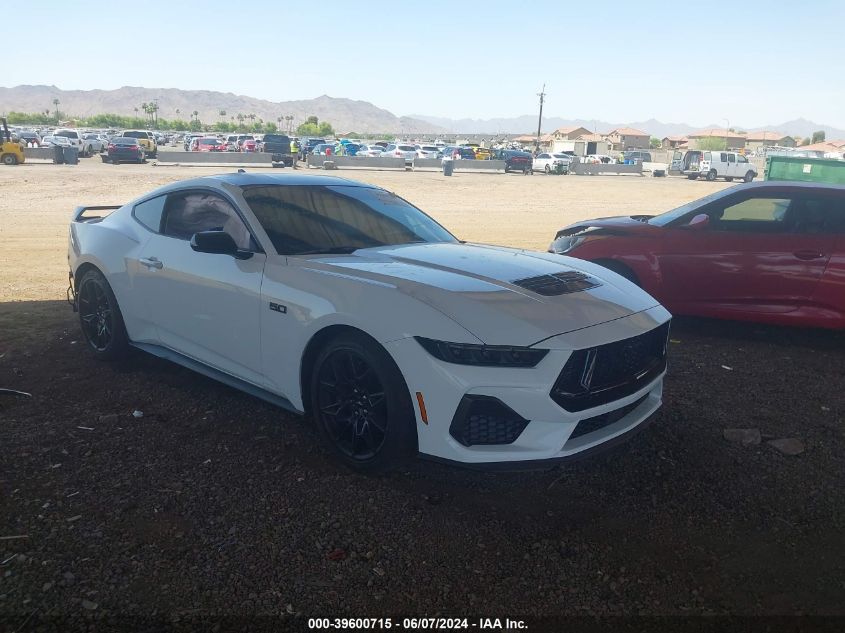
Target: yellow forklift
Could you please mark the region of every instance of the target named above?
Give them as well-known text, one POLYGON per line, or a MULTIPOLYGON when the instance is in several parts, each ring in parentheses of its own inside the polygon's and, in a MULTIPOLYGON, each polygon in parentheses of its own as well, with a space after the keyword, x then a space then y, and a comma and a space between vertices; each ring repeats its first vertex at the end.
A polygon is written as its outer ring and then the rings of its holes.
POLYGON ((0 123, 3 127, 0 130, 0 161, 5 165, 13 165, 20 164, 25 162, 24 149, 23 145, 18 142, 13 142, 8 127, 6 118, 0 118, 0 123))

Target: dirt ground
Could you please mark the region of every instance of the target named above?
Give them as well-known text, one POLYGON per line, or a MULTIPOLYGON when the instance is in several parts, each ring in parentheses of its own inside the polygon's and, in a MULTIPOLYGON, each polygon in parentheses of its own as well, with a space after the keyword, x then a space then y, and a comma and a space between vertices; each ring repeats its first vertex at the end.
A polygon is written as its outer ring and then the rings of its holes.
MULTIPOLYGON (((649 428, 614 453, 547 472, 501 474, 469 472, 422 461, 389 476, 369 478, 347 472, 322 449, 308 422, 164 361, 138 353, 124 364, 94 362, 83 347, 75 316, 65 302, 67 222, 75 204, 117 204, 172 180, 224 171, 218 168, 111 166, 89 158, 77 166, 29 165, 0 169, 0 386, 30 392, 31 398, 0 395, 0 630, 116 615, 173 620, 209 615, 461 615, 845 615, 845 433, 845 338, 841 334, 687 319, 675 320, 663 408, 649 428), (759 428, 762 442, 744 445, 724 439, 724 428, 759 428), (804 452, 786 456, 767 442, 787 437, 802 440, 804 452)), ((545 250, 556 229, 578 219, 612 214, 661 212, 727 185, 679 179, 466 174, 353 172, 347 176, 390 188, 428 212, 463 239, 545 250)))

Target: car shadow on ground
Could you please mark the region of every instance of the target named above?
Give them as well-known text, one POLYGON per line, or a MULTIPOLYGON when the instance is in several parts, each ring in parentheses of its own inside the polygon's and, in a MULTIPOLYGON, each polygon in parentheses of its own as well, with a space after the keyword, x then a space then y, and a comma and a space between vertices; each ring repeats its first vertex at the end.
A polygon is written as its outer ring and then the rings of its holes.
MULTIPOLYGON (((308 599, 315 605, 368 605, 351 587, 384 582, 375 568, 399 581, 416 605, 440 608, 525 608, 524 593, 532 586, 531 610, 547 613, 570 612, 575 604, 601 612, 692 613, 820 612, 841 609, 842 530, 845 507, 842 470, 845 358, 842 334, 678 318, 672 329, 664 405, 649 428, 612 452, 547 471, 504 473, 476 472, 421 460, 386 476, 370 477, 347 471, 323 448, 309 422, 169 362, 139 352, 118 364, 97 362, 84 349, 75 315, 64 301, 0 303, 0 386, 28 391, 33 397, 0 397, 0 444, 5 448, 0 483, 9 502, 0 512, 0 533, 30 533, 36 558, 72 562, 84 557, 104 580, 90 579, 92 589, 143 605, 222 604, 240 591, 207 575, 203 582, 218 589, 208 600, 190 586, 164 595, 143 582, 143 568, 128 566, 129 586, 116 585, 106 569, 155 547, 161 560, 181 560, 178 567, 160 567, 157 583, 180 587, 179 569, 200 565, 208 547, 243 568, 264 570, 243 580, 244 587, 317 578, 308 599), (724 428, 759 428, 761 442, 744 445, 725 440, 724 428), (806 449, 799 455, 785 455, 766 442, 787 437, 799 438, 806 449), (263 563, 275 542, 286 552, 285 565, 268 568, 263 563), (464 572, 479 586, 456 589, 464 572), (357 553, 340 567, 326 557, 357 553)), ((20 592, 34 592, 48 581, 33 573, 20 592)))

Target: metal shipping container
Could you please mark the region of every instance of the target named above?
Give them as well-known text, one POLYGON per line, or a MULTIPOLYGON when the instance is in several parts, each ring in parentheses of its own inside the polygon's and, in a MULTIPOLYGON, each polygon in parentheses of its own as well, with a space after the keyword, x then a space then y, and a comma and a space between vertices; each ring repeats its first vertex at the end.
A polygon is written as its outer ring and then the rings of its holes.
POLYGON ((832 184, 845 184, 845 160, 781 156, 770 156, 767 160, 765 172, 765 180, 782 180, 812 182, 832 184))

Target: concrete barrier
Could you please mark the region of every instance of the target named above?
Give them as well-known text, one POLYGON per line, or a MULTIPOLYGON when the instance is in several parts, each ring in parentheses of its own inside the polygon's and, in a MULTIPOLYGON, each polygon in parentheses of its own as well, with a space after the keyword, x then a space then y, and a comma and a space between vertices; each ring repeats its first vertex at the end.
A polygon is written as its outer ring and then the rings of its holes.
POLYGON ((601 163, 597 164, 579 163, 570 164, 570 173, 578 175, 623 174, 630 174, 643 175, 643 164, 630 165, 620 164, 607 164, 601 163))
POLYGON ((438 171, 442 170, 442 159, 426 159, 416 158, 413 163, 415 171, 418 169, 423 170, 436 170, 438 171))
POLYGON ((480 171, 487 172, 504 171, 505 165, 505 161, 501 160, 466 160, 460 159, 453 162, 455 163, 454 167, 455 171, 480 171))
POLYGON ((42 148, 24 148, 24 155, 26 160, 47 160, 52 161, 54 156, 54 149, 51 147, 46 147, 42 148))
POLYGON ((365 157, 332 155, 328 156, 316 155, 311 154, 307 158, 307 163, 308 167, 323 168, 324 162, 328 161, 333 163, 335 169, 361 168, 360 169, 399 169, 403 170, 406 169, 406 162, 404 158, 384 157, 365 157))
POLYGON ((271 154, 258 152, 195 152, 173 151, 158 151, 156 162, 161 163, 233 165, 272 165, 271 154))

